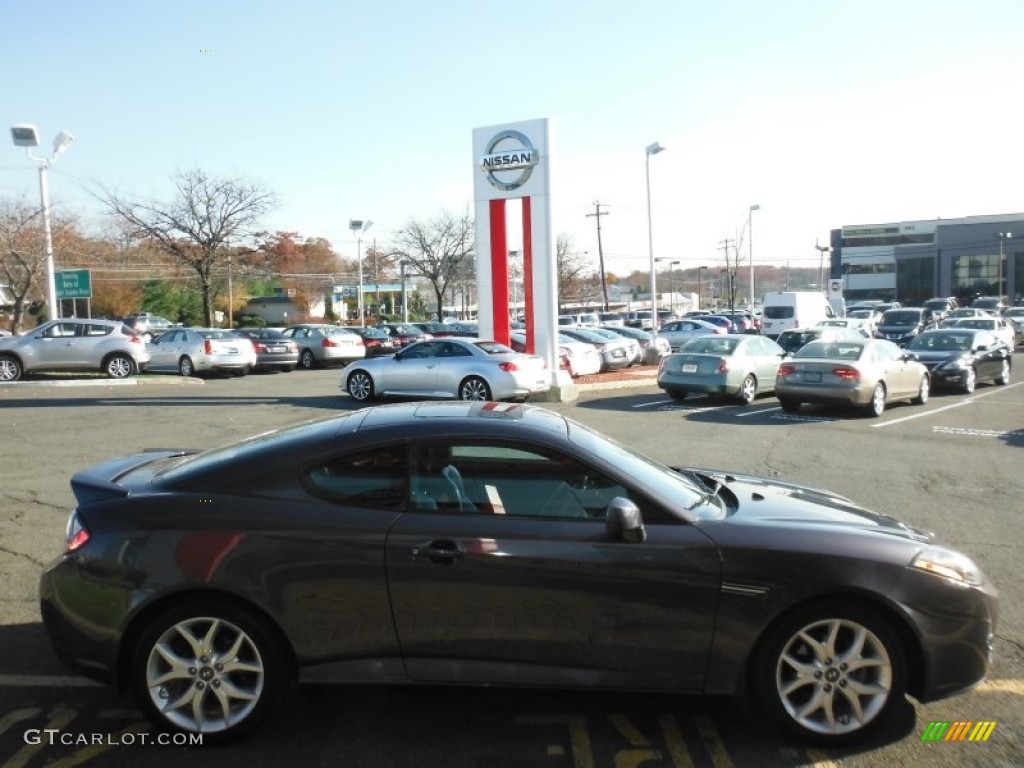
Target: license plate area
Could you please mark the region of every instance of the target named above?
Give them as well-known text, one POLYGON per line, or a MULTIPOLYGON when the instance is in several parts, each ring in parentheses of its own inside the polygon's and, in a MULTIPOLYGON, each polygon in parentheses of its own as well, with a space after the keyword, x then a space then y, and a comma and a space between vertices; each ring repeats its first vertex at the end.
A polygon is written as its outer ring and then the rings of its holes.
POLYGON ((681 369, 683 373, 693 373, 697 372, 698 368, 697 364, 687 363, 683 364, 681 369))
POLYGON ((819 372, 804 372, 804 381, 811 383, 821 383, 822 374, 819 372))

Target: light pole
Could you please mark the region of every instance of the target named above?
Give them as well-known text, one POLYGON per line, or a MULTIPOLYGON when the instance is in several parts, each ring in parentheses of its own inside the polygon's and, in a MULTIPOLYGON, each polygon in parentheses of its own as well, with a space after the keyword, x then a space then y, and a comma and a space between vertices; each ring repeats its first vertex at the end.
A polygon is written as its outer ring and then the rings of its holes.
POLYGON ((707 265, 699 265, 698 268, 698 308, 703 309, 702 290, 703 281, 702 276, 702 272, 708 269, 707 265))
POLYGON ((399 262, 400 272, 401 290, 402 312, 402 323, 408 323, 407 293, 406 282, 406 275, 405 271, 406 263, 404 260, 399 262))
POLYGON ((364 283, 363 268, 360 250, 361 250, 361 235, 369 229, 372 225, 372 221, 368 220, 350 220, 349 225, 350 230, 357 239, 358 288, 357 304, 359 317, 359 322, 361 327, 365 327, 364 298, 363 294, 364 288, 364 283))
POLYGON ((750 314, 752 323, 754 318, 754 305, 755 299, 753 245, 752 214, 755 211, 760 210, 760 204, 754 204, 749 207, 748 212, 748 224, 749 244, 748 249, 750 265, 750 314))
POLYGON ((672 314, 675 315, 674 294, 674 268, 682 263, 680 260, 674 260, 669 257, 660 257, 655 260, 658 262, 669 262, 670 272, 669 278, 670 282, 670 306, 672 314))
POLYGON ((39 145, 38 132, 33 124, 20 124, 11 127, 11 134, 14 145, 25 147, 27 156, 39 163, 40 192, 44 226, 47 274, 47 292, 48 318, 52 320, 61 317, 61 309, 56 297, 55 273, 46 170, 51 162, 55 162, 58 156, 75 140, 73 135, 63 130, 53 140, 53 154, 48 158, 39 158, 32 153, 32 148, 39 145))
MULTIPOLYGON (((1003 271, 1004 249, 1004 242, 1012 237, 1012 232, 999 232, 994 235, 999 240, 998 274, 996 295, 1001 301, 1003 294, 1003 271)), ((1020 281, 1018 277, 1018 285, 1020 281)))
POLYGON ((824 257, 825 253, 831 252, 832 248, 829 246, 822 246, 816 243, 815 247, 819 252, 819 286, 827 296, 827 289, 825 288, 824 267, 824 257))
POLYGON ((650 277, 652 324, 652 332, 656 332, 658 327, 657 300, 655 266, 655 259, 653 251, 653 236, 651 206, 650 177, 649 169, 651 156, 661 152, 665 149, 657 141, 645 147, 645 166, 647 209, 650 268, 650 277))

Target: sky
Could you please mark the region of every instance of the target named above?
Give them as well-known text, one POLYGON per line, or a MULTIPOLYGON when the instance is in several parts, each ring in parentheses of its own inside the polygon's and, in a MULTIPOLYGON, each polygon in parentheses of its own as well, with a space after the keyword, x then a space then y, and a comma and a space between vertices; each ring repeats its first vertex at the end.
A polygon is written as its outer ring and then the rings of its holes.
MULTIPOLYGON (((101 186, 131 197, 168 199, 174 171, 200 167, 214 175, 245 177, 278 193, 280 204, 265 225, 328 239, 343 256, 356 255, 349 219, 372 220, 364 238, 384 248, 404 222, 473 208, 473 128, 546 117, 551 127, 553 228, 597 264, 594 202, 602 203, 602 238, 608 270, 619 274, 648 269, 645 147, 657 140, 667 149, 649 160, 654 255, 690 266, 721 264, 720 241, 741 238, 757 262, 814 266, 831 230, 845 225, 1023 212, 1021 153, 1024 5, 1020 0, 858 0, 700 0, 525 0, 504 4, 465 1, 176 0, 172 2, 50 0, 6 5, 1 17, 0 56, 5 79, 0 109, 5 125, 37 124, 43 151, 61 129, 77 139, 50 169, 49 186, 54 210, 78 214, 87 226, 100 228, 106 219, 89 190, 101 186)), ((7 139, 0 142, 0 198, 39 199, 37 166, 7 139)))

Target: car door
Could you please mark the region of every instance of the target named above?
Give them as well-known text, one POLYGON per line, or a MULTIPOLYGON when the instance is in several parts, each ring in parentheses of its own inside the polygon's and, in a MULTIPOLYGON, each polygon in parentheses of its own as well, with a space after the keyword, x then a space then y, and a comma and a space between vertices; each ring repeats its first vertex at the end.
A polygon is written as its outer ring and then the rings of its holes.
POLYGON ((46 368, 67 368, 82 367, 84 359, 80 344, 81 340, 78 336, 78 323, 70 321, 57 321, 35 336, 32 347, 38 364, 33 367, 46 368))
POLYGON ((750 339, 751 354, 756 356, 755 374, 758 384, 758 391, 773 391, 780 362, 784 351, 771 340, 757 336, 750 339))
POLYGON ((396 355, 391 362, 383 367, 385 377, 378 386, 378 391, 401 392, 410 394, 433 395, 437 393, 436 383, 443 342, 439 340, 429 340, 415 345, 396 355))
POLYGON ((99 369, 107 352, 112 351, 114 344, 113 327, 107 324, 82 322, 78 328, 78 356, 80 360, 75 363, 75 367, 92 370, 99 369))
POLYGON ((434 382, 434 389, 437 393, 457 398, 459 385, 468 373, 471 365, 475 359, 472 352, 462 345, 450 342, 439 342, 437 353, 436 376, 434 382))
POLYGON ((892 343, 878 344, 875 350, 876 359, 883 368, 885 382, 889 395, 889 399, 903 397, 917 393, 919 386, 919 371, 916 365, 904 358, 905 354, 904 350, 892 343))
POLYGON ((151 357, 148 367, 150 370, 161 369, 159 370, 172 369, 177 370, 178 362, 178 352, 185 337, 186 332, 181 329, 166 332, 149 343, 148 347, 151 357))
POLYGON ((974 342, 975 349, 985 346, 987 350, 976 353, 975 362, 978 379, 985 381, 992 379, 999 375, 1002 365, 1002 361, 1005 354, 1003 343, 994 333, 982 332, 976 335, 974 342))
POLYGON ((398 519, 388 534, 386 559, 393 614, 408 675, 415 680, 457 683, 632 686, 700 691, 711 645, 720 581, 719 551, 700 531, 652 504, 622 479, 596 470, 560 452, 527 445, 465 440, 450 443, 451 468, 436 466, 437 444, 412 446, 410 511, 398 519), (635 500, 645 517, 647 540, 633 544, 609 533, 602 516, 608 503, 619 496, 635 500))

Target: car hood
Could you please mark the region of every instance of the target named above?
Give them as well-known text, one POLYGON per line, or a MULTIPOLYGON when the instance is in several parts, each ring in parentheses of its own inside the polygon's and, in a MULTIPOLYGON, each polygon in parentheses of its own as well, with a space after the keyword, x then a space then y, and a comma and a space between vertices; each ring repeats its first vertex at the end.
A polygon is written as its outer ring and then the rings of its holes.
POLYGON ((722 483, 727 492, 735 496, 736 510, 727 518, 730 523, 748 525, 764 525, 838 530, 842 528, 876 532, 914 541, 927 542, 933 539, 933 533, 912 527, 893 517, 869 510, 840 495, 823 490, 756 476, 695 469, 686 471, 692 472, 722 483))
POLYGON ((920 350, 907 348, 907 352, 916 355, 920 362, 936 363, 956 360, 962 357, 967 358, 971 357, 971 353, 967 351, 959 351, 955 350, 951 351, 937 350, 920 350))

